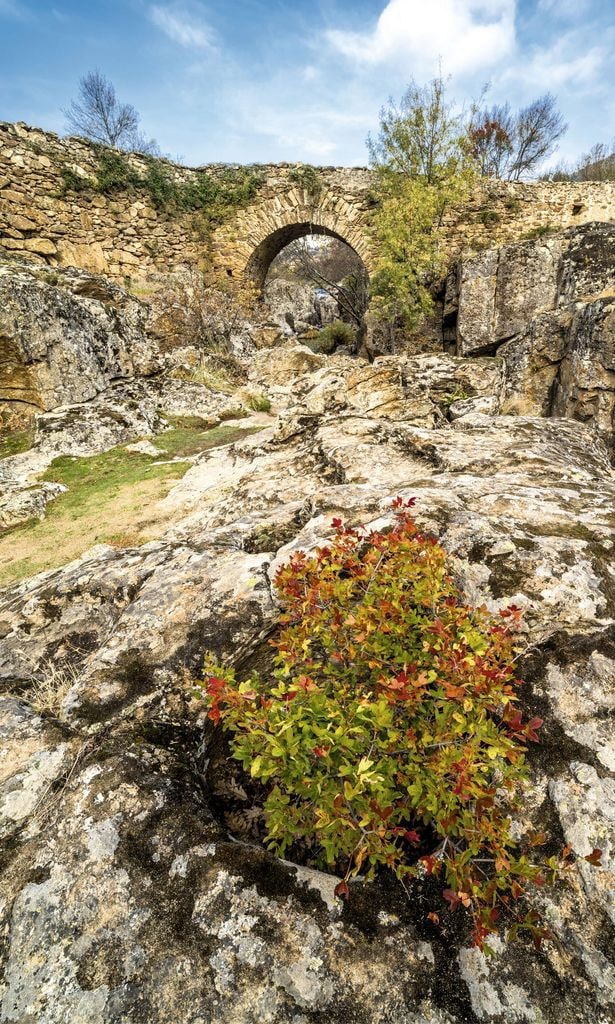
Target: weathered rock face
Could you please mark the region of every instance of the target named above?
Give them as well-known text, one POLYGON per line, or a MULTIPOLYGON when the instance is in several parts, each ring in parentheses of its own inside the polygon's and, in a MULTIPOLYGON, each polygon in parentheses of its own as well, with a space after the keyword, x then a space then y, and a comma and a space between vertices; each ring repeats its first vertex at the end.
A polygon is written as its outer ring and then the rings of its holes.
POLYGON ((612 435, 615 430, 615 296, 581 305, 573 317, 554 388, 552 410, 554 414, 594 423, 603 433, 612 435))
POLYGON ((594 223, 532 240, 506 245, 459 262, 457 274, 449 278, 446 306, 449 315, 456 307, 458 311, 457 328, 457 350, 459 355, 493 353, 500 344, 524 332, 537 314, 569 307, 576 302, 586 302, 593 297, 612 295, 615 290, 615 227, 605 223, 594 223))
POLYGON ((615 301, 615 229, 609 224, 595 223, 560 234, 490 250, 460 264, 456 275, 449 278, 446 313, 449 320, 457 313, 457 352, 462 355, 497 352, 506 362, 506 407, 533 414, 563 416, 591 422, 604 436, 612 436, 615 405, 615 375, 613 371, 613 305, 615 301))
POLYGON ((0 595, 0 748, 0 826, 10 838, 0 887, 5 969, 1 991, 3 1020, 44 1024, 205 1024, 304 1024, 326 1020, 364 1024, 609 1024, 615 1017, 612 952, 615 830, 614 753, 607 724, 615 687, 613 544, 615 484, 606 449, 588 424, 567 420, 495 415, 504 387, 504 361, 429 355, 367 364, 340 357, 327 360, 297 346, 260 354, 252 373, 281 409, 277 425, 223 450, 205 453, 165 499, 171 522, 162 539, 132 550, 98 546, 76 562, 7 589, 0 595), (523 609, 526 649, 521 662, 523 710, 545 718, 542 743, 532 754, 532 782, 519 827, 539 823, 582 856, 598 845, 605 852, 599 869, 582 862, 568 882, 537 896, 557 940, 537 953, 522 944, 499 949, 492 961, 468 946, 460 917, 438 931, 424 919, 435 894, 417 882, 409 898, 385 876, 365 888, 356 882, 346 905, 333 898, 334 878, 277 861, 257 846, 234 840, 214 814, 205 772, 212 735, 185 672, 198 672, 205 648, 245 665, 257 661, 278 613, 272 582, 276 567, 297 547, 310 548, 328 536, 333 514, 366 524, 387 515, 394 495, 417 496, 417 520, 438 535, 450 555, 452 569, 471 600, 497 610, 513 601, 523 609), (48 677, 50 663, 71 685, 58 713, 36 713, 37 686, 48 677))
POLYGON ((272 320, 288 333, 296 333, 310 327, 323 327, 340 316, 338 304, 331 296, 317 294, 316 288, 308 282, 295 282, 279 278, 267 283, 264 292, 264 299, 270 310, 272 320))
POLYGON ((504 388, 504 363, 497 359, 464 359, 437 354, 397 357, 380 357, 371 364, 342 355, 329 357, 313 353, 305 346, 298 344, 284 344, 273 350, 259 352, 251 362, 250 379, 264 385, 277 405, 294 405, 300 397, 305 412, 320 414, 336 412, 342 414, 350 410, 375 417, 415 422, 419 425, 432 426, 444 420, 447 408, 455 399, 489 396, 494 400, 494 411, 498 411, 504 388))
POLYGON ((105 279, 74 271, 56 275, 28 264, 5 263, 0 265, 0 402, 22 403, 45 411, 65 403, 88 400, 107 387, 113 379, 151 373, 160 368, 161 362, 156 348, 144 335, 148 308, 105 279))

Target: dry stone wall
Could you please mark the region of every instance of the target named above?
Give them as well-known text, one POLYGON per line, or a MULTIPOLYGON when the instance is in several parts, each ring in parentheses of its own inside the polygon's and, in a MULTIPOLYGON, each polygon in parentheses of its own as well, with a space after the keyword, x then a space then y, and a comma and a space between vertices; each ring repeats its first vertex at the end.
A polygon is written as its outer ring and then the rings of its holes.
MULTIPOLYGON (((82 179, 94 178, 98 164, 97 148, 79 139, 65 139, 22 125, 0 124, 0 250, 54 266, 72 266, 103 274, 116 280, 139 278, 156 271, 167 272, 198 259, 199 252, 190 218, 186 216, 169 216, 157 210, 144 194, 118 193, 108 196, 91 191, 64 191, 63 168, 82 179)), ((136 169, 145 171, 145 163, 138 157, 130 157, 136 169)), ((169 165, 179 177, 191 173, 169 165)))
MULTIPOLYGON (((107 275, 114 280, 138 282, 200 263, 208 255, 218 270, 236 277, 248 270, 260 285, 269 262, 288 241, 311 228, 314 232, 341 236, 354 247, 370 271, 376 258, 369 228, 372 176, 365 168, 317 168, 316 183, 303 184, 292 164, 261 166, 262 185, 251 204, 239 211, 213 235, 210 249, 197 215, 158 210, 144 190, 103 195, 91 189, 65 191, 63 169, 82 179, 95 177, 98 164, 98 149, 84 140, 63 138, 22 124, 0 123, 0 252, 55 266, 73 266, 107 275)), ((615 183, 523 183, 491 182, 479 188, 469 203, 450 218, 446 244, 452 259, 465 245, 477 250, 528 237, 532 232, 579 225, 591 221, 615 222, 615 183)), ((189 181, 198 171, 166 162, 167 171, 179 181, 189 181)), ((144 158, 132 154, 129 159, 137 172, 146 173, 144 158)), ((221 168, 215 165, 206 169, 213 173, 221 168)))

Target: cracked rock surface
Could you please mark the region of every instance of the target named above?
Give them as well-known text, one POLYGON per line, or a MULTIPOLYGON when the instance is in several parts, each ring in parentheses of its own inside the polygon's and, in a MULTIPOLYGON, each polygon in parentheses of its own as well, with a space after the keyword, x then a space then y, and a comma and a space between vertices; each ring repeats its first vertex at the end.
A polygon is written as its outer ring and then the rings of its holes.
POLYGON ((329 361, 291 346, 259 355, 252 373, 280 412, 273 426, 233 445, 204 452, 166 498, 171 522, 162 539, 132 549, 98 546, 74 562, 0 592, 0 830, 4 838, 0 900, 3 968, 0 1020, 22 1024, 392 1024, 612 1024, 614 1017, 615 784, 612 724, 615 684, 614 480, 608 452, 590 423, 499 414, 505 385, 503 360, 430 355, 380 359, 370 365, 340 357, 329 361), (214 815, 206 770, 212 734, 190 682, 207 648, 246 666, 261 658, 278 609, 272 582, 276 567, 298 547, 311 548, 328 536, 333 515, 355 524, 384 520, 397 494, 417 497, 417 521, 438 536, 469 599, 497 610, 513 601, 523 609, 522 707, 545 720, 542 743, 531 752, 532 783, 521 824, 539 824, 582 857, 598 845, 604 852, 599 868, 580 862, 569 881, 537 897, 556 939, 538 952, 520 942, 509 947, 498 941, 495 959, 469 947, 461 916, 439 931, 424 918, 433 895, 417 880, 409 900, 391 879, 355 885, 343 906, 333 895, 335 878, 276 860, 257 845, 233 839, 214 815), (37 691, 52 666, 67 681, 61 707, 36 713, 37 691))

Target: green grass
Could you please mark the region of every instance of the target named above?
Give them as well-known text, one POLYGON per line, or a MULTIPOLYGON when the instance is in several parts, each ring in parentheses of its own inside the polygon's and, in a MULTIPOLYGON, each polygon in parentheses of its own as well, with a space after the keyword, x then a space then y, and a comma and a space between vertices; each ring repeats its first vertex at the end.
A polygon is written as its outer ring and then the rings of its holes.
POLYGON ((21 430, 2 433, 0 433, 0 459, 24 452, 31 448, 33 441, 33 432, 30 430, 21 430))
POLYGON ((154 442, 156 446, 164 451, 168 457, 185 458, 216 447, 231 443, 259 429, 258 427, 238 427, 221 425, 212 428, 207 426, 207 422, 195 417, 172 417, 166 416, 167 420, 172 424, 171 428, 156 436, 154 442))
POLYGON ((270 413, 272 406, 270 399, 262 393, 249 393, 245 400, 246 407, 255 412, 270 413))
POLYGON ((122 446, 97 455, 84 458, 62 456, 55 458, 41 479, 63 484, 69 488, 68 492, 60 496, 49 508, 49 515, 57 514, 59 509, 80 508, 98 500, 101 494, 107 498, 115 493, 119 487, 129 486, 145 479, 175 479, 182 476, 187 467, 170 463, 156 465, 153 457, 126 451, 122 446))
POLYGON ((174 418, 172 426, 152 440, 165 454, 156 457, 130 452, 123 446, 86 458, 62 456, 52 462, 41 479, 62 483, 69 489, 50 503, 44 521, 33 520, 5 532, 0 538, 0 584, 6 584, 63 564, 77 557, 96 543, 109 543, 121 546, 137 546, 163 533, 165 515, 157 506, 176 480, 180 479, 191 466, 186 457, 233 442, 259 429, 223 425, 208 430, 205 421, 194 417, 174 418))

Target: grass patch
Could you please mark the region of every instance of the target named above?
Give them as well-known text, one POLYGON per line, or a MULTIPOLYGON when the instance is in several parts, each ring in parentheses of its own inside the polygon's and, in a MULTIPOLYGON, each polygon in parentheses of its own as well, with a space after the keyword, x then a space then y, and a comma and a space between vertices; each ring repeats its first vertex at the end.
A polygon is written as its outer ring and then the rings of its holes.
POLYGON ((257 195, 262 183, 262 174, 256 166, 222 167, 212 174, 204 170, 197 170, 188 181, 177 180, 173 166, 164 158, 145 156, 145 172, 139 170, 126 154, 98 144, 95 148, 98 156, 95 177, 79 175, 71 166, 65 164, 60 167, 61 184, 58 195, 64 197, 71 193, 93 192, 109 196, 138 193, 146 194, 156 209, 172 215, 190 212, 199 214, 206 234, 227 219, 236 210, 247 205, 257 195))
POLYGON ((205 365, 200 365, 192 370, 188 379, 193 382, 201 384, 213 390, 230 396, 236 391, 237 386, 222 369, 213 369, 205 365))
POLYGON ((0 460, 13 455, 22 453, 28 450, 32 447, 33 439, 33 434, 32 430, 26 429, 4 433, 0 433, 0 460))
POLYGON ((94 456, 83 458, 64 456, 55 459, 41 479, 63 483, 69 489, 49 504, 44 521, 33 520, 5 532, 0 538, 0 585, 6 585, 44 570, 55 568, 77 557, 95 544, 105 543, 117 546, 136 546, 161 535, 167 516, 157 506, 173 485, 191 467, 188 461, 163 461, 167 459, 181 459, 235 441, 259 429, 224 425, 207 430, 207 422, 194 417, 174 418, 171 428, 154 438, 154 443, 165 453, 158 458, 128 451, 122 446, 94 456))
POLYGON ((244 404, 248 407, 247 408, 255 412, 269 413, 271 411, 272 405, 269 398, 260 392, 248 392, 244 400, 244 404))
POLYGON ((554 234, 557 230, 556 226, 555 226, 550 223, 537 226, 527 231, 521 236, 522 240, 534 240, 554 234))
POLYGON ((166 417, 173 426, 155 438, 155 445, 164 451, 168 457, 177 457, 182 458, 189 457, 210 449, 231 443, 259 429, 258 427, 225 426, 209 427, 207 421, 201 420, 197 417, 166 417))

